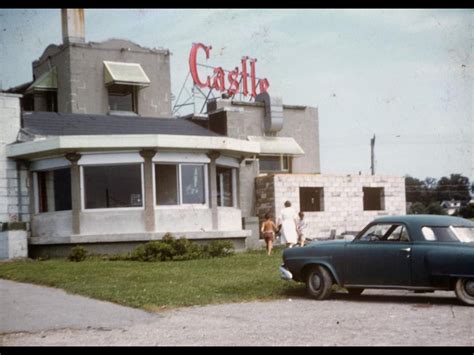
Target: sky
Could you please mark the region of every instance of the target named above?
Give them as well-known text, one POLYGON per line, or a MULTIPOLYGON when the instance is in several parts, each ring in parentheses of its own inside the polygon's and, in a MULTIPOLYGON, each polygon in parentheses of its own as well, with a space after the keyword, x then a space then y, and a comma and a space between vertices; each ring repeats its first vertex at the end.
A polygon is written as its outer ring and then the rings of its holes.
MULTIPOLYGON (((85 9, 85 41, 99 42, 112 38, 125 38, 146 47, 170 49, 172 55, 170 60, 172 93, 177 96, 189 71, 188 58, 192 43, 200 42, 213 47, 208 64, 230 69, 238 66, 243 55, 257 58, 257 75, 269 79, 269 94, 281 95, 284 104, 318 107, 319 117, 321 172, 325 174, 345 174, 370 173, 370 140, 375 134, 375 174, 409 176, 420 178, 448 176, 453 173, 462 174, 474 182, 474 9, 402 9, 398 10, 382 9, 323 10, 319 9, 116 9, 85 9)), ((32 62, 38 59, 48 45, 62 43, 60 9, 0 9, 0 87, 6 89, 32 80, 32 62)))

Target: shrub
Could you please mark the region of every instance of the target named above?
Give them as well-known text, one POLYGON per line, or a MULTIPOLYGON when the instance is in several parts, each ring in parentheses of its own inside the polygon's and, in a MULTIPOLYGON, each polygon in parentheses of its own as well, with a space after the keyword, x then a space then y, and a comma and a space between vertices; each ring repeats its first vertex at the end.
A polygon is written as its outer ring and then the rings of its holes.
POLYGON ((70 261, 79 262, 80 262, 86 259, 87 254, 87 250, 84 247, 80 246, 76 246, 72 248, 70 253, 67 259, 70 261))
POLYGON ((174 238, 171 233, 167 233, 161 241, 152 241, 145 244, 141 245, 134 249, 130 256, 130 260, 151 262, 155 261, 182 260, 188 260, 212 257, 218 257, 232 255, 234 252, 233 244, 229 241, 214 241, 207 245, 200 246, 183 237, 179 239, 174 238))
POLYGON ((234 247, 231 241, 219 241, 215 240, 217 241, 213 241, 207 245, 207 252, 210 258, 211 257, 220 257, 229 256, 234 254, 234 247))

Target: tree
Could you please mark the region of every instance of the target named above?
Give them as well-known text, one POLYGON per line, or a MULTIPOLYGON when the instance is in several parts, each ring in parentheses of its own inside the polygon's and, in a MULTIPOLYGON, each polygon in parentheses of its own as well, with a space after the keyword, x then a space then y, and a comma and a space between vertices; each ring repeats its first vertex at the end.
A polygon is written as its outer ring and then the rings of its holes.
POLYGON ((452 200, 457 200, 466 202, 470 200, 470 183, 468 178, 459 174, 451 174, 450 177, 442 177, 438 182, 436 187, 437 197, 437 201, 452 200))

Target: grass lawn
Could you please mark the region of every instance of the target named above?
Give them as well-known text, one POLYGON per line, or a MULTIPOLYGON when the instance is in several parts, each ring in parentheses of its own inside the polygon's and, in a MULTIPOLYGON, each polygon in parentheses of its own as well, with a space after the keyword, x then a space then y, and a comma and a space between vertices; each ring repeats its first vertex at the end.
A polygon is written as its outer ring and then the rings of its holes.
POLYGON ((156 311, 168 308, 205 304, 277 299, 304 295, 304 284, 280 280, 278 267, 281 263, 281 250, 275 250, 275 254, 269 257, 262 251, 241 253, 228 257, 186 261, 154 262, 119 261, 104 261, 97 259, 88 259, 82 262, 71 262, 61 259, 42 261, 26 261, 8 262, 0 264, 0 278, 61 288, 69 292, 133 307, 156 311))

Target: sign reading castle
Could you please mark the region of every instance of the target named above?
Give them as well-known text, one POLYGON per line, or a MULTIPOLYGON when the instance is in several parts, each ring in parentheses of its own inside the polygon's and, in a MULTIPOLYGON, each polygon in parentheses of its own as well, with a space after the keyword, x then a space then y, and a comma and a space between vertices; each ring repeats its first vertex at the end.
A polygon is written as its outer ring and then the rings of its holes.
POLYGON ((244 56, 241 60, 241 67, 236 67, 231 71, 225 70, 221 67, 212 67, 214 75, 212 77, 208 75, 204 78, 199 76, 198 67, 204 65, 197 63, 197 57, 199 49, 205 52, 206 59, 209 59, 212 46, 207 46, 201 43, 193 43, 189 58, 189 63, 190 71, 194 84, 202 88, 214 89, 221 92, 226 92, 231 96, 236 95, 241 89, 241 93, 245 96, 249 95, 254 98, 257 96, 257 86, 259 89, 259 93, 267 92, 269 85, 267 78, 259 79, 256 76, 256 65, 257 59, 244 56), (250 67, 250 72, 249 74, 247 63, 250 67))

